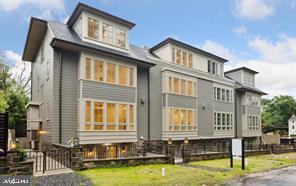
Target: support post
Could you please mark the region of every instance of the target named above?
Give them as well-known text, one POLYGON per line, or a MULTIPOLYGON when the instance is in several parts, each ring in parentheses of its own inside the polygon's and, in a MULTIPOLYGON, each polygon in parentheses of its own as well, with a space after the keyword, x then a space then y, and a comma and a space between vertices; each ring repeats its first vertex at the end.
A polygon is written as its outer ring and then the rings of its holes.
POLYGON ((245 170, 245 156, 244 143, 244 139, 241 140, 242 144, 242 158, 241 156, 242 160, 242 170, 245 170))
POLYGON ((230 139, 229 149, 230 155, 230 167, 233 168, 233 161, 232 148, 232 139, 230 139))
POLYGON ((45 150, 43 153, 43 175, 45 173, 46 167, 46 155, 47 157, 46 152, 45 150))

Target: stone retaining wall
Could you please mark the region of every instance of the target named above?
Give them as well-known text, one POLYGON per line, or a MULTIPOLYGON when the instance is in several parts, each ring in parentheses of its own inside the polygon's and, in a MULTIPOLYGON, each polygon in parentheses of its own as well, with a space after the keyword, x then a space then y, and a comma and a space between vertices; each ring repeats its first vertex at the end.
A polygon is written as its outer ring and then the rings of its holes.
POLYGON ((7 151, 7 156, 3 157, 0 158, 0 174, 21 175, 33 175, 33 161, 29 161, 23 160, 23 159, 20 154, 16 151, 9 151, 8 153, 7 151))

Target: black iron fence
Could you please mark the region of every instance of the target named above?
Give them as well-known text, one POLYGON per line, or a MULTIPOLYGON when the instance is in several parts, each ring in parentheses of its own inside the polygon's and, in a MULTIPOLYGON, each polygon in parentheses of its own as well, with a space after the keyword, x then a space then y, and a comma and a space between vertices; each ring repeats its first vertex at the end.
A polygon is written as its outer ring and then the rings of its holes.
POLYGON ((7 151, 8 145, 8 112, 4 112, 6 113, 0 113, 0 149, 4 150, 2 151, 0 151, 0 156, 5 156, 7 151))

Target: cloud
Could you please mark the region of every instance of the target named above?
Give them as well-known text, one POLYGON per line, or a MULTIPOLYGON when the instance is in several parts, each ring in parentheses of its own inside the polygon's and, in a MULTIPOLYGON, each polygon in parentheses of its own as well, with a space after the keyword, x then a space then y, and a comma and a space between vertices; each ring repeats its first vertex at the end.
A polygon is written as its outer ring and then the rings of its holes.
POLYGON ((275 12, 275 5, 274 1, 270 0, 271 1, 257 0, 235 0, 234 3, 234 8, 235 8, 234 12, 236 16, 248 19, 249 20, 258 20, 263 19, 274 14, 275 12))
POLYGON ((10 50, 4 52, 5 59, 8 60, 9 64, 13 64, 9 66, 13 66, 9 69, 9 73, 11 74, 12 78, 16 80, 17 82, 21 82, 21 81, 25 82, 30 78, 31 68, 31 64, 28 62, 22 61, 21 59, 21 55, 10 50))
POLYGON ((218 56, 220 56, 232 62, 235 61, 236 61, 236 56, 226 47, 221 44, 218 43, 213 41, 208 40, 200 47, 204 50, 214 54, 218 56))
POLYGON ((278 41, 274 42, 268 40, 260 37, 256 37, 256 38, 248 42, 248 46, 261 54, 261 60, 262 60, 275 63, 281 63, 285 62, 287 63, 292 62, 296 62, 296 37, 288 37, 288 36, 284 34, 280 34, 278 37, 278 41))
POLYGON ((65 9, 63 0, 52 0, 48 1, 40 0, 0 0, 0 9, 4 10, 5 12, 9 12, 17 9, 24 5, 29 6, 33 6, 41 8, 52 9, 63 10, 65 9))
POLYGON ((295 71, 296 67, 296 37, 290 37, 286 35, 282 34, 278 36, 278 40, 275 42, 270 41, 264 38, 258 37, 248 42, 248 47, 257 51, 260 55, 259 57, 253 58, 247 60, 233 54, 231 50, 219 43, 211 41, 206 41, 201 48, 212 53, 230 60, 230 63, 225 63, 224 67, 225 71, 236 68, 244 66, 255 70, 259 72, 256 76, 256 86, 264 91, 270 95, 266 96, 270 98, 277 95, 291 95, 296 97, 296 75, 295 71))
POLYGON ((238 35, 243 35, 247 33, 247 28, 243 25, 239 26, 241 27, 235 27, 233 30, 233 32, 237 34, 238 35))

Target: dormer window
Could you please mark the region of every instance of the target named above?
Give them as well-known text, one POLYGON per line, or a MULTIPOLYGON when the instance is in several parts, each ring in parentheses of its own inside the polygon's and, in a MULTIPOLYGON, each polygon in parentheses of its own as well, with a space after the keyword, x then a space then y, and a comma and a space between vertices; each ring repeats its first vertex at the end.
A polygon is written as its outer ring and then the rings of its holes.
POLYGON ((102 26, 103 31, 102 38, 103 42, 110 44, 114 44, 112 43, 113 39, 113 26, 109 24, 103 23, 103 28, 102 26))
POLYGON ((186 51, 179 49, 177 49, 173 47, 172 50, 172 62, 177 64, 192 68, 193 66, 193 58, 192 54, 186 51))
POLYGON ((93 19, 89 18, 88 19, 88 29, 87 34, 89 35, 86 35, 90 38, 97 40, 99 40, 99 22, 93 19))
POLYGON ((210 60, 208 60, 208 73, 215 75, 222 76, 223 69, 223 65, 216 62, 214 62, 210 60))
POLYGON ((116 28, 115 31, 115 45, 119 47, 124 48, 126 47, 126 31, 122 29, 116 28))

